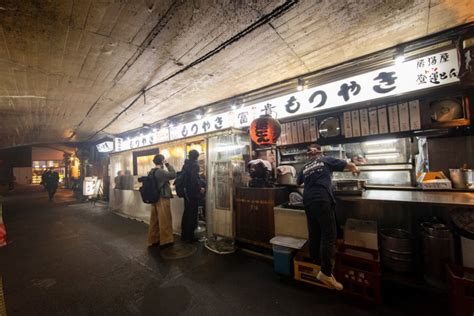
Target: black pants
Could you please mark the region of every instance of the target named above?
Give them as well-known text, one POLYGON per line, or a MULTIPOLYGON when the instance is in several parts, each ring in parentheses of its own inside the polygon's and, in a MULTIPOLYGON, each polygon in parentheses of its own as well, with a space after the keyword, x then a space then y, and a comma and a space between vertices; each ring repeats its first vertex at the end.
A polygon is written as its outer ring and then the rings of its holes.
POLYGON ((184 212, 182 218, 182 222, 181 229, 182 227, 181 238, 184 241, 194 241, 194 232, 197 227, 198 222, 197 218, 198 214, 198 209, 199 199, 188 198, 190 199, 184 198, 184 212))
POLYGON ((313 260, 321 264, 321 271, 326 275, 330 276, 332 273, 332 260, 334 253, 336 240, 337 236, 335 210, 334 204, 327 201, 314 201, 310 203, 305 203, 305 211, 307 219, 308 227, 310 254, 313 260))
POLYGON ((57 189, 57 186, 47 186, 46 189, 48 193, 49 199, 50 200, 52 200, 57 189))

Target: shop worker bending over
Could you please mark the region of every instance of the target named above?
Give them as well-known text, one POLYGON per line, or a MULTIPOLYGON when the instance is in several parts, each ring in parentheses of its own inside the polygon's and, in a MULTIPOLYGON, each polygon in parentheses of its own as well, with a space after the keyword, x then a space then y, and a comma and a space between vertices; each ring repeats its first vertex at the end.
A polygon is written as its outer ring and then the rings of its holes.
POLYGON ((298 176, 297 183, 300 184, 304 183, 304 190, 303 199, 308 226, 310 253, 312 258, 316 263, 321 265, 321 270, 317 276, 318 280, 331 288, 339 290, 343 290, 343 285, 337 281, 332 274, 332 262, 337 234, 336 228, 335 207, 335 200, 332 189, 332 175, 333 171, 342 171, 346 170, 350 171, 354 174, 359 174, 359 171, 355 164, 331 157, 322 155, 321 148, 318 144, 313 144, 308 146, 308 153, 310 159, 301 170, 298 176))

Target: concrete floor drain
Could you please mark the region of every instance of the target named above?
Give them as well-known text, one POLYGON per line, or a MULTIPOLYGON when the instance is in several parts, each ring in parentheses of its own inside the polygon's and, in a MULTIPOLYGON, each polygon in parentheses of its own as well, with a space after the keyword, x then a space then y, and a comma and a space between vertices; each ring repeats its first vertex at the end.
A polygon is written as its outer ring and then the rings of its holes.
POLYGON ((170 260, 179 259, 185 258, 191 256, 197 251, 197 247, 191 244, 176 244, 171 247, 164 249, 160 251, 160 254, 162 258, 170 260))
POLYGON ((4 298, 3 285, 3 281, 1 276, 0 278, 0 316, 6 316, 6 308, 4 298))

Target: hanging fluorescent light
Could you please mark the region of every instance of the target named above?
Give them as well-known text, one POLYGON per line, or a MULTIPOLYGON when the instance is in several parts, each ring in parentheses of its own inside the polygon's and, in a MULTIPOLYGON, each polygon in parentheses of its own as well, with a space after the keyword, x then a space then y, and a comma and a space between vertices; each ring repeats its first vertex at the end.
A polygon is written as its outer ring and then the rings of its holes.
POLYGON ((380 149, 374 148, 376 149, 371 149, 366 151, 367 154, 371 154, 388 153, 393 153, 397 150, 394 148, 378 148, 380 149))
POLYGON ((25 98, 42 99, 46 99, 46 97, 44 96, 27 95, 14 95, 12 96, 0 96, 0 98, 11 98, 18 99, 25 98))
POLYGON ((393 143, 397 142, 397 139, 384 139, 386 140, 369 141, 363 143, 363 144, 368 145, 375 145, 386 144, 393 143))
POLYGON ((380 154, 366 155, 366 158, 370 160, 371 159, 386 159, 397 158, 401 155, 398 153, 389 153, 385 154, 380 154))

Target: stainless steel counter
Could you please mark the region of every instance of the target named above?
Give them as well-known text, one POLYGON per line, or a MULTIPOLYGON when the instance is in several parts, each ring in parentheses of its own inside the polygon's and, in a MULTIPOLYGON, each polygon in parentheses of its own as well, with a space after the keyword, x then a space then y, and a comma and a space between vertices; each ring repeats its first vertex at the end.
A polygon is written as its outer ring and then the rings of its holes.
POLYGON ((404 203, 425 203, 434 205, 449 206, 470 206, 474 207, 474 193, 466 192, 429 191, 414 191, 392 190, 374 190, 372 189, 364 191, 362 196, 349 196, 340 195, 336 198, 342 201, 378 201, 404 203))

